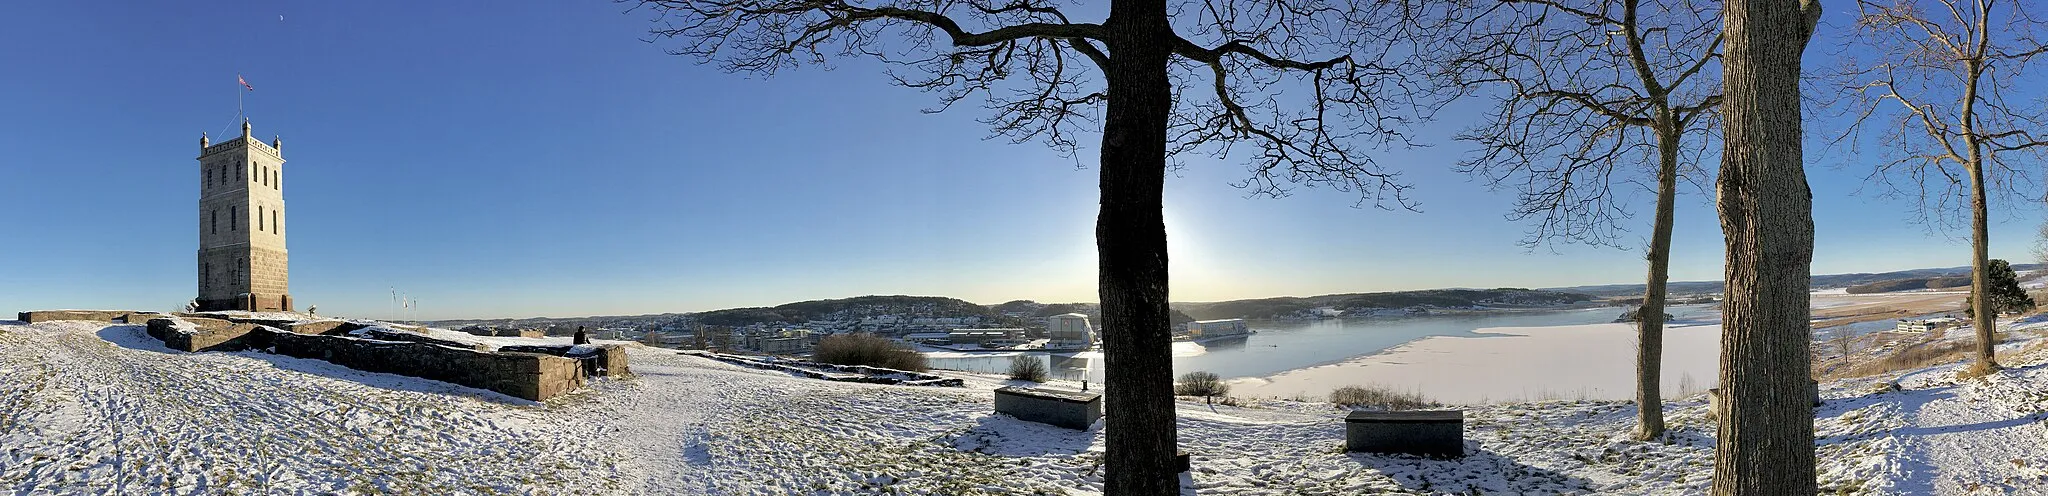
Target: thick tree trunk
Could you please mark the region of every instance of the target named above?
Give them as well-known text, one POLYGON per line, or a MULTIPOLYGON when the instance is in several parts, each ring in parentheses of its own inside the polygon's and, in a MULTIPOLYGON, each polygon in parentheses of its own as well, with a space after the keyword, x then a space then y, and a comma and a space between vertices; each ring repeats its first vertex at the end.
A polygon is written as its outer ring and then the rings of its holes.
POLYGON ((1105 27, 1111 60, 1106 72, 1108 98, 1100 165, 1101 203, 1096 232, 1099 258, 1099 289, 1103 315, 1105 368, 1106 493, 1113 495, 1166 495, 1180 492, 1173 462, 1177 442, 1175 406, 1172 391, 1166 239, 1162 211, 1168 119, 1172 104, 1167 69, 1171 35, 1163 0, 1114 0, 1105 27))
POLYGON ((1662 435, 1666 429, 1661 406, 1661 354, 1667 302, 1667 284, 1676 190, 1679 137, 1677 125, 1666 110, 1666 125, 1658 131, 1660 155, 1659 180, 1656 214, 1651 245, 1646 256, 1649 266, 1643 305, 1638 312, 1637 401, 1639 409, 1635 439, 1647 441, 1662 435))
POLYGON ((1809 283, 1813 241, 1811 197, 1803 169, 1799 78, 1803 48, 1819 15, 1817 1, 1765 0, 1735 0, 1724 4, 1724 154, 1717 189, 1726 253, 1726 295, 1719 380, 1722 403, 1711 492, 1718 495, 1788 495, 1816 493, 1812 402, 1806 385, 1810 377, 1809 283))

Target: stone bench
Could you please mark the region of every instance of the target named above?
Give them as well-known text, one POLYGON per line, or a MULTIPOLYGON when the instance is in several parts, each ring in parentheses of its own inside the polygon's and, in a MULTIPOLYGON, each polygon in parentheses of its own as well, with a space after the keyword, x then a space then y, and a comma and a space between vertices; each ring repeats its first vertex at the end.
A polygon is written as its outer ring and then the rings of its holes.
POLYGON ((1423 455, 1464 456, 1463 410, 1437 410, 1433 411, 1353 411, 1346 418, 1346 452, 1399 453, 1423 455))
POLYGON ((1021 420, 1048 424, 1078 430, 1086 430, 1103 416, 1102 396, 1098 393, 1065 390, 1008 386, 995 391, 995 411, 1021 420))

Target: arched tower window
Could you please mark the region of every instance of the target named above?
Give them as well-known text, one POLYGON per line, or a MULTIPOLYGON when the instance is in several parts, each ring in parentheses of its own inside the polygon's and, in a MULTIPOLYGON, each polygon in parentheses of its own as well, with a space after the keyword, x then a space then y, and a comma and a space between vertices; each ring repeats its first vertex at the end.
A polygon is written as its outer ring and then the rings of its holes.
POLYGON ((279 210, 275 209, 271 209, 271 228, 273 233, 281 234, 281 226, 279 222, 279 210))
POLYGON ((255 217, 258 222, 258 226, 259 232, 264 231, 263 222, 264 221, 263 214, 263 208, 261 205, 257 205, 257 211, 255 217))
POLYGON ((210 211, 210 233, 217 233, 218 217, 218 209, 216 208, 210 211))
POLYGON ((230 216, 231 232, 238 230, 238 225, 237 206, 230 206, 230 216))

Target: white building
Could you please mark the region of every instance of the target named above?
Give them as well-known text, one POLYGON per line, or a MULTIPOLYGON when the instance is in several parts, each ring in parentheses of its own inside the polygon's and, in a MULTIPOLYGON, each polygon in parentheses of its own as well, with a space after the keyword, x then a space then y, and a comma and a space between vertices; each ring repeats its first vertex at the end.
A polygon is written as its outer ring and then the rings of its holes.
POLYGON ((1078 313, 1069 313, 1048 317, 1047 326, 1049 341, 1045 347, 1059 349, 1086 349, 1093 348, 1096 343, 1095 334, 1086 315, 1078 313))
POLYGON ((1023 329, 1013 328, 992 328, 990 329, 954 329, 948 332, 948 339, 953 344, 965 344, 972 343, 981 345, 985 347, 996 347, 1015 346, 1023 335, 1023 329))
POLYGON ((1187 327, 1190 335, 1194 338, 1201 339, 1241 335, 1250 333, 1245 319, 1220 319, 1216 320, 1198 321, 1190 323, 1187 327))
POLYGON ((1936 329, 1944 329, 1958 326, 1962 323, 1960 319, 1949 317, 1938 317, 1922 320, 1900 320, 1894 329, 1899 332, 1927 332, 1936 329))

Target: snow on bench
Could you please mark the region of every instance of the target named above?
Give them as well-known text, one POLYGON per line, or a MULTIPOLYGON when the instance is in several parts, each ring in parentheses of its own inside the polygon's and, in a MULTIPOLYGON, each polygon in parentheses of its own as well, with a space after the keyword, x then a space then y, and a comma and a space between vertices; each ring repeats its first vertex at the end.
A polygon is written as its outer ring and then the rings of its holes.
POLYGON ((1078 430, 1086 430, 1104 415, 1100 393, 1054 389, 1008 386, 995 390, 995 411, 1021 420, 1041 423, 1078 430))
POLYGON ((1463 410, 1434 410, 1430 411, 1353 411, 1346 418, 1346 451, 1353 452, 1394 453, 1463 457, 1463 410))

